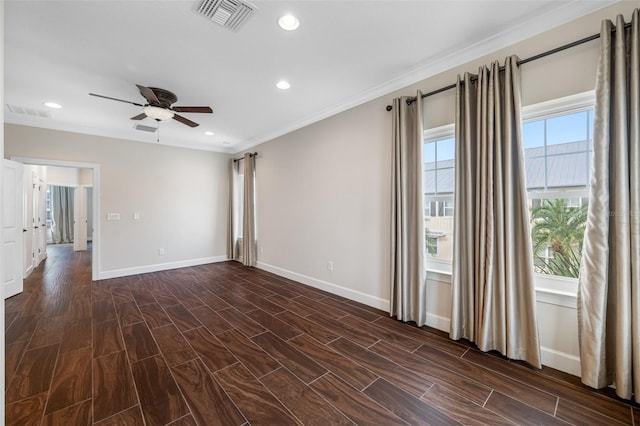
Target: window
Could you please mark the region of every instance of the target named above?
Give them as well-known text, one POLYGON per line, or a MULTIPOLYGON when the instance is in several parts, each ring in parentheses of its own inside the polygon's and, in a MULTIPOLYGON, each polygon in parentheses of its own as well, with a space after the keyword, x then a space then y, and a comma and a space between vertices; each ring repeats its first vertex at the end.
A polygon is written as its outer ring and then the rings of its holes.
POLYGON ((446 217, 453 217, 453 200, 447 200, 442 202, 441 201, 443 208, 443 216, 446 217))
POLYGON ((433 256, 437 257, 438 255, 438 238, 436 237, 429 236, 428 232, 427 234, 426 239, 426 245, 427 253, 429 256, 433 256))
POLYGON ((234 218, 236 234, 236 240, 241 240, 243 233, 243 211, 244 205, 243 201, 244 191, 244 175, 241 167, 239 172, 236 176, 234 200, 234 207, 235 218, 234 218))
MULTIPOLYGON (((558 277, 574 278, 578 276, 588 205, 588 188, 593 150, 593 115, 594 95, 592 91, 523 108, 523 137, 525 156, 525 172, 529 203, 535 272, 539 274, 535 286, 564 291, 576 286, 576 280, 558 277)), ((423 175, 427 258, 427 269, 447 273, 451 272, 454 202, 454 170, 455 151, 454 126, 450 125, 425 131, 424 150, 424 171, 423 175)))
POLYGON ((593 109, 584 107, 580 110, 568 112, 554 111, 546 115, 538 113, 536 119, 525 120, 523 127, 526 178, 529 201, 535 273, 575 278, 578 276, 587 216, 588 202, 587 195, 593 146, 592 135, 593 109))
POLYGON ((433 196, 440 194, 452 195, 454 188, 454 152, 455 146, 453 137, 425 141, 424 148, 424 182, 425 194, 433 196))
POLYGON ((454 200, 454 179, 455 175, 454 164, 455 154, 454 129, 452 125, 425 132, 424 153, 424 170, 423 175, 425 222, 426 233, 425 240, 427 256, 427 268, 439 270, 449 270, 452 257, 454 200))
POLYGON ((442 201, 431 201, 431 197, 425 193, 425 217, 453 217, 453 201, 452 197, 447 197, 442 201))
POLYGON ((527 122, 523 123, 523 137, 524 141, 527 184, 528 191, 539 191, 543 192, 574 189, 585 189, 588 183, 592 148, 592 136, 593 110, 589 110, 527 122))

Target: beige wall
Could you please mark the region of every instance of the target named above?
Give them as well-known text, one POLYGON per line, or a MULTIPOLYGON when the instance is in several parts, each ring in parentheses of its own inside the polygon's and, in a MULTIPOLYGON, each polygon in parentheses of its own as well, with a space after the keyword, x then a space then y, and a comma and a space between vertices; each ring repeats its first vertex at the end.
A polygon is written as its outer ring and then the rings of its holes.
POLYGON ((92 186, 92 169, 87 169, 68 167, 64 167, 46 166, 47 174, 47 184, 51 185, 70 186, 92 186))
POLYGON ((359 292, 368 303, 380 306, 388 298, 387 289, 381 284, 388 281, 389 208, 391 152, 388 145, 390 126, 388 115, 384 110, 384 99, 367 108, 356 108, 259 146, 256 172, 258 205, 257 220, 260 263, 296 273, 348 289, 347 297, 359 292), (328 270, 327 264, 331 260, 334 264, 333 272, 328 270))
MULTIPOLYGON (((96 164, 100 164, 100 240, 100 272, 102 277, 116 276, 212 261, 226 258, 227 171, 228 155, 204 151, 200 151, 30 127, 5 124, 5 159, 12 156, 96 164), (120 221, 106 221, 106 213, 120 213, 120 221), (158 256, 158 248, 165 248, 165 256, 158 256), (134 211, 140 214, 140 220, 133 220, 134 211)), ((86 176, 81 174, 78 179, 86 182, 86 176)))

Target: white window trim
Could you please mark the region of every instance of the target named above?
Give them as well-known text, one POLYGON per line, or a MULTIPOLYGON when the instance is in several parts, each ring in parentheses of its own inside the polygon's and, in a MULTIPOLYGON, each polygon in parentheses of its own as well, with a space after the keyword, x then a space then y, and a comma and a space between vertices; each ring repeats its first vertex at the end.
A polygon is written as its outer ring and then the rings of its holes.
POLYGON ((423 141, 429 140, 444 139, 450 138, 455 136, 455 127, 454 122, 450 124, 446 125, 424 130, 423 135, 423 141))
MULTIPOLYGON (((595 92, 593 90, 522 107, 523 123, 593 109, 595 104, 595 92)), ((577 303, 578 279, 574 278, 534 273, 534 279, 537 301, 576 309, 577 303)), ((439 281, 449 282, 452 274, 452 262, 426 258, 427 279, 439 277, 439 281), (449 277, 448 281, 445 277, 449 277)), ((455 136, 455 124, 450 124, 423 131, 423 140, 429 140, 445 138, 455 136)), ((564 193, 558 192, 556 197, 577 196, 586 197, 584 189, 577 191, 568 191, 564 193)), ((537 198, 547 198, 552 197, 556 194, 545 192, 529 192, 528 196, 540 196, 537 198)))
POLYGON ((593 109, 595 102, 595 91, 591 90, 561 98, 542 102, 522 107, 522 111, 523 123, 544 119, 552 118, 558 116, 593 109))

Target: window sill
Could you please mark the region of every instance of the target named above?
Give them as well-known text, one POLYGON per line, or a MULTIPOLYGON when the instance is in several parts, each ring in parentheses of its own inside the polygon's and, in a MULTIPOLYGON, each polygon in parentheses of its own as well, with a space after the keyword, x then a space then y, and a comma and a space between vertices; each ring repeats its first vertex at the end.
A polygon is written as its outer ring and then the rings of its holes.
MULTIPOLYGON (((574 278, 563 277, 540 274, 534 274, 535 289, 537 302, 549 304, 575 309, 577 308, 577 298, 578 280, 574 278)), ((434 265, 432 260, 426 271, 428 280, 451 284, 451 263, 445 262, 438 262, 434 265)))

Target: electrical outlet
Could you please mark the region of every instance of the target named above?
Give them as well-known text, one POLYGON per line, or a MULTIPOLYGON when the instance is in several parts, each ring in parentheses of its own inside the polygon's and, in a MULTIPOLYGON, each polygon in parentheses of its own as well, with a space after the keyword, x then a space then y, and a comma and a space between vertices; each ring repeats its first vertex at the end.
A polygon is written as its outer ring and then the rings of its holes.
POLYGON ((160 256, 164 256, 165 254, 165 249, 163 248, 158 248, 158 255, 160 256))
POLYGON ((327 270, 329 271, 333 271, 334 267, 334 265, 333 261, 328 261, 327 264, 327 270))

